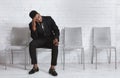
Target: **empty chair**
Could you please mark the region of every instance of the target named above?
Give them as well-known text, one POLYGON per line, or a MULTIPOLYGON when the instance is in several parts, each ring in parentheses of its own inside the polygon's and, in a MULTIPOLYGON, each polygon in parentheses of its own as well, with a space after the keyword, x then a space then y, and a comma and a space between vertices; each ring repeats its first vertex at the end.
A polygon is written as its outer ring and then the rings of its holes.
MULTIPOLYGON (((63 37, 64 35, 63 42, 63 71, 65 68, 65 55, 66 51, 65 53, 66 50, 71 50, 80 49, 81 55, 81 61, 83 64, 83 69, 85 69, 84 55, 84 49, 82 43, 82 32, 81 27, 71 28, 67 27, 69 28, 64 28, 64 32, 63 35, 64 33, 63 37)), ((78 58, 79 58, 79 57, 78 56, 78 58)))
MULTIPOLYGON (((13 63, 13 56, 14 52, 19 51, 21 52, 22 50, 24 53, 24 57, 21 58, 25 58, 25 63, 26 63, 26 59, 27 53, 26 55, 27 51, 26 52, 29 42, 29 38, 30 40, 29 35, 29 28, 27 27, 13 27, 12 29, 10 43, 11 41, 10 45, 11 44, 9 48, 10 48, 12 57, 12 65, 13 63)), ((25 70, 26 68, 26 64, 25 65, 25 70)))
POLYGON ((115 53, 115 68, 117 68, 117 61, 116 63, 117 59, 116 52, 116 48, 113 46, 111 46, 111 38, 110 27, 94 27, 92 33, 93 34, 92 39, 93 40, 92 43, 92 56, 91 63, 93 63, 93 58, 95 55, 96 59, 96 66, 95 66, 97 70, 97 59, 98 51, 96 50, 101 49, 109 50, 110 54, 109 59, 109 64, 111 60, 111 50, 113 49, 115 53))

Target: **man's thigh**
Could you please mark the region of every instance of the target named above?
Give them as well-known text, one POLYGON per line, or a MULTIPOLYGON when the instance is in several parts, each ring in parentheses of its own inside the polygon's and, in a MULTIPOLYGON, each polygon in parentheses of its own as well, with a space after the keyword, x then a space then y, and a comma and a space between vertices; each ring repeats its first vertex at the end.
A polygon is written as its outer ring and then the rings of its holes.
POLYGON ((40 48, 44 46, 46 42, 47 41, 43 39, 39 39, 37 40, 32 40, 30 43, 31 46, 35 46, 36 48, 40 48))
POLYGON ((42 48, 47 48, 52 49, 53 44, 53 40, 51 39, 48 40, 47 38, 47 41, 45 43, 42 48))

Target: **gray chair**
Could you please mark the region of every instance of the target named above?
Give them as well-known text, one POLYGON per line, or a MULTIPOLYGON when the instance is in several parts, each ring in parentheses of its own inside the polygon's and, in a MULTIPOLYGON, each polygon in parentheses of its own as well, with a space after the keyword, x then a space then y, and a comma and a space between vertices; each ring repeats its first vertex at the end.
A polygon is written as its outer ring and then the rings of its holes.
MULTIPOLYGON (((10 46, 11 47, 9 47, 11 52, 12 60, 12 65, 13 63, 13 56, 14 52, 19 51, 20 51, 24 52, 25 64, 25 70, 26 68, 26 62, 27 54, 27 50, 26 52, 29 42, 29 28, 27 27, 13 27, 12 29, 10 43, 11 41, 10 46)), ((22 56, 22 58, 23 58, 23 57, 22 56)))
MULTIPOLYGON (((71 50, 80 49, 81 55, 81 62, 83 65, 83 69, 85 69, 85 65, 84 54, 84 49, 82 43, 82 31, 81 27, 77 27, 73 28, 66 27, 65 29, 64 27, 63 33, 64 31, 63 35, 64 33, 63 38, 64 36, 63 41, 63 71, 65 68, 65 55, 66 51, 65 53, 66 50, 71 50)), ((80 56, 78 54, 78 59, 79 59, 80 56)), ((78 61, 79 61, 80 60, 78 60, 78 61)))
POLYGON ((92 39, 93 40, 92 43, 92 55, 91 59, 92 57, 91 62, 92 64, 93 62, 94 55, 96 58, 96 66, 95 66, 97 70, 97 59, 98 51, 96 50, 101 49, 109 50, 109 54, 110 52, 109 57, 109 64, 111 61, 111 50, 114 50, 115 54, 115 70, 117 67, 117 58, 116 51, 116 47, 112 46, 111 45, 111 38, 110 27, 94 27, 92 33, 93 34, 92 39))

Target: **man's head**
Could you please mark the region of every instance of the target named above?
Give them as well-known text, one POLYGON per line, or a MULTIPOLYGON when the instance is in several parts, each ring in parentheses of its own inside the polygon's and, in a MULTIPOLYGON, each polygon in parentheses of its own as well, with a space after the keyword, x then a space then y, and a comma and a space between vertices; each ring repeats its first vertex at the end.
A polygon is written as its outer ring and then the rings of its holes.
POLYGON ((32 19, 36 19, 36 22, 42 22, 42 17, 41 16, 37 11, 33 10, 29 13, 29 15, 32 19))

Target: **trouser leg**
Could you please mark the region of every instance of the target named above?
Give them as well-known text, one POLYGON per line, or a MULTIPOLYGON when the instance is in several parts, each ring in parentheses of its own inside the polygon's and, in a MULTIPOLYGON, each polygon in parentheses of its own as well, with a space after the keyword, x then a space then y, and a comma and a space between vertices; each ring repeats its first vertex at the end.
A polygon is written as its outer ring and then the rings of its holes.
POLYGON ((30 42, 29 47, 29 51, 31 59, 31 64, 37 64, 37 59, 36 50, 38 43, 34 40, 30 42))
POLYGON ((52 47, 52 51, 51 56, 52 54, 51 59, 51 65, 52 65, 56 66, 57 64, 58 52, 58 46, 54 46, 54 44, 52 47))
POLYGON ((54 44, 50 42, 52 41, 47 42, 46 40, 40 40, 36 41, 38 40, 34 40, 30 42, 32 43, 29 44, 29 49, 31 60, 32 65, 33 64, 37 64, 37 57, 36 52, 36 48, 46 47, 50 47, 52 44, 51 50, 52 48, 51 59, 51 65, 55 65, 53 66, 57 65, 58 51, 58 46, 52 45, 54 44))

